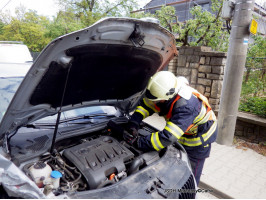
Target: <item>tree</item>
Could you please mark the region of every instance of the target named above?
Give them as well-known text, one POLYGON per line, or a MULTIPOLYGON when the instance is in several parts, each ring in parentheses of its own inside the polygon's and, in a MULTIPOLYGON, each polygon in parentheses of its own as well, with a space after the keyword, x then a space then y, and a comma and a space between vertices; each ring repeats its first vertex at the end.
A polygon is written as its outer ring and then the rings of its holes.
POLYGON ((133 12, 135 13, 131 13, 130 16, 132 18, 137 18, 137 19, 149 17, 155 18, 155 15, 151 14, 152 13, 138 12, 133 12))
POLYGON ((265 76, 266 66, 266 42, 265 37, 257 35, 252 37, 254 41, 255 42, 250 43, 249 45, 247 57, 246 65, 247 73, 246 71, 245 82, 246 84, 249 79, 249 77, 251 70, 260 70, 261 72, 261 74, 260 79, 263 80, 265 76))
POLYGON ((222 20, 220 16, 222 7, 219 1, 212 0, 212 10, 214 14, 208 11, 203 10, 201 6, 196 6, 192 8, 190 12, 193 18, 180 23, 175 12, 175 8, 170 6, 163 6, 160 10, 156 11, 155 15, 160 21, 162 26, 163 26, 176 35, 176 39, 178 46, 211 46, 215 50, 226 51, 228 46, 228 39, 228 33, 224 29, 222 20), (193 41, 189 41, 190 38, 193 41))
POLYGON ((60 11, 58 12, 56 17, 54 17, 54 18, 47 27, 47 30, 46 37, 51 38, 53 39, 65 34, 78 30, 82 28, 85 28, 85 26, 83 25, 78 17, 76 17, 75 13, 69 8, 68 10, 64 11, 60 11))
POLYGON ((3 33, 3 29, 5 25, 0 19, 0 35, 4 34, 3 33))
POLYGON ((108 17, 112 16, 114 17, 129 16, 131 11, 137 6, 136 0, 116 0, 112 1, 98 0, 58 0, 59 4, 66 10, 71 9, 84 25, 87 26, 91 25, 100 19, 104 17, 108 17))
POLYGON ((33 10, 26 11, 26 8, 22 6, 16 9, 16 16, 13 16, 9 13, 0 13, 0 40, 23 41, 28 46, 31 51, 40 51, 52 40, 58 37, 91 25, 101 18, 109 16, 128 16, 131 11, 137 7, 135 0, 114 0, 110 1, 98 0, 58 0, 62 8, 52 20, 37 14, 37 12, 33 10))
POLYGON ((46 27, 49 23, 49 19, 43 16, 41 16, 37 15, 36 11, 31 10, 27 12, 25 10, 22 6, 21 8, 16 9, 16 17, 13 17, 7 16, 7 18, 10 18, 5 21, 11 21, 8 23, 6 23, 2 29, 2 33, 0 37, 0 40, 21 41, 23 41, 29 48, 32 51, 38 52, 42 50, 44 46, 45 46, 49 43, 50 39, 50 38, 45 37, 46 29, 46 27))

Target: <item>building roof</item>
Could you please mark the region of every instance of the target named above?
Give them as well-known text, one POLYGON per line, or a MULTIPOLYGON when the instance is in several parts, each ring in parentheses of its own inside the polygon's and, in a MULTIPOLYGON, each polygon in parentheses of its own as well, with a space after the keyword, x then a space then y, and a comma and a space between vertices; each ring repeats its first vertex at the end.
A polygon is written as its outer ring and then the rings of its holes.
MULTIPOLYGON (((144 8, 148 8, 157 6, 161 6, 166 4, 178 2, 183 2, 184 0, 151 0, 149 3, 144 6, 144 8)), ((187 1, 188 1, 190 0, 185 0, 187 1)))

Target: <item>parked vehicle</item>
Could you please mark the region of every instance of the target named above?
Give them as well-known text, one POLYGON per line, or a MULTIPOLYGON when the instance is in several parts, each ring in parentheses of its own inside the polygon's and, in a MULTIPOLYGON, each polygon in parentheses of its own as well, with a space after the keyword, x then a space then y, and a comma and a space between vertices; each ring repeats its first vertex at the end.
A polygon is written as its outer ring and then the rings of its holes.
POLYGON ((0 67, 1 75, 4 76, 11 76, 25 74, 29 69, 33 62, 31 54, 27 46, 22 43, 23 42, 11 41, 0 41, 0 67))
MULTIPOLYGON (((186 153, 180 144, 176 143, 160 151, 143 152, 128 144, 124 141, 121 133, 128 121, 130 112, 134 110, 139 100, 143 96, 148 80, 155 72, 164 68, 177 52, 175 46, 175 40, 172 34, 150 19, 106 18, 87 28, 58 38, 51 42, 43 51, 27 73, 24 79, 11 75, 0 78, 0 102, 6 101, 6 105, 0 109, 4 115, 1 120, 0 129, 1 144, 0 153, 0 196, 7 198, 11 197, 28 198, 175 198, 195 198, 195 193, 181 191, 196 189, 196 185, 186 153), (11 102, 12 95, 16 91, 16 92, 11 102), (5 91, 9 95, 2 95, 5 91)), ((158 130, 143 122, 139 131, 142 136, 158 130)))

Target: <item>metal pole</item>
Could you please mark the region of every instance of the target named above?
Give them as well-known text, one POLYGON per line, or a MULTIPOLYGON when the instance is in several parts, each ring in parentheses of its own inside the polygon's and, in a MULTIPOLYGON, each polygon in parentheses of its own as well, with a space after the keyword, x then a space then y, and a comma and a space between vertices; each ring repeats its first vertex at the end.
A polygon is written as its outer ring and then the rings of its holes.
POLYGON ((249 34, 249 27, 252 17, 252 11, 254 8, 254 0, 237 0, 235 4, 235 8, 234 12, 233 21, 229 44, 229 47, 227 55, 227 59, 223 84, 220 107, 218 117, 218 123, 219 127, 218 132, 217 143, 227 145, 232 145, 238 111, 239 102, 242 84, 243 77, 248 45, 249 34))

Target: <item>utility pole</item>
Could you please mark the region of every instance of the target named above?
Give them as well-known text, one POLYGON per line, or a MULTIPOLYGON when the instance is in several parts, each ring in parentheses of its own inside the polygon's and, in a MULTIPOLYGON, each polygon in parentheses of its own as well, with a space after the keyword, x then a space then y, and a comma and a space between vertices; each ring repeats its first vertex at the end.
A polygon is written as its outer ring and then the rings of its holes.
POLYGON ((229 47, 227 55, 227 59, 223 84, 221 96, 221 100, 218 117, 218 125, 219 127, 218 132, 217 143, 227 145, 232 145, 234 134, 238 111, 241 90, 243 77, 246 58, 248 45, 249 34, 249 27, 252 17, 252 12, 254 8, 254 0, 236 0, 234 11, 233 19, 232 28, 230 36, 229 47))

